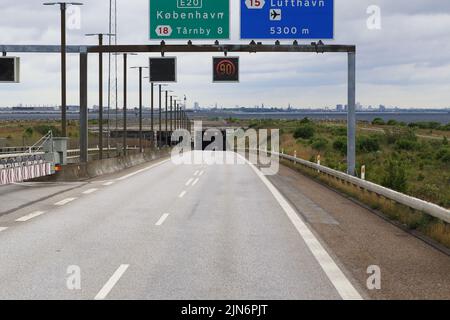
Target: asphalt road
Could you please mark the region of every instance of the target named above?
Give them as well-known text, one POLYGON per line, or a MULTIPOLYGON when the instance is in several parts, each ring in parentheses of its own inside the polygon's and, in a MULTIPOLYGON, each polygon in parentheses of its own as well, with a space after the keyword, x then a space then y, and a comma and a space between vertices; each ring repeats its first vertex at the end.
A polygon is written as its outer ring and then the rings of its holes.
MULTIPOLYGON (((273 185, 250 164, 218 165, 175 165, 169 160, 140 167, 102 180, 94 180, 21 207, 15 211, 0 217, 0 299, 361 299, 359 291, 344 269, 334 260, 297 212, 273 185)), ((9 195, 0 188, 1 200, 9 195)))

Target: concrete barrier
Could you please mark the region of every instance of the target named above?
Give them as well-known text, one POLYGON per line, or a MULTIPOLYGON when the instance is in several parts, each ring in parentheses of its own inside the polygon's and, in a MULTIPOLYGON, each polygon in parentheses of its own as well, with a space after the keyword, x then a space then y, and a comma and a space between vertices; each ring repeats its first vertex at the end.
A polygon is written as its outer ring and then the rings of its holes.
POLYGON ((55 175, 39 179, 35 179, 32 181, 78 181, 93 178, 107 174, 111 174, 129 168, 151 161, 166 157, 170 155, 170 149, 160 149, 162 150, 149 151, 145 153, 137 154, 121 157, 99 160, 97 160, 82 164, 71 164, 62 167, 61 171, 57 172, 55 175))

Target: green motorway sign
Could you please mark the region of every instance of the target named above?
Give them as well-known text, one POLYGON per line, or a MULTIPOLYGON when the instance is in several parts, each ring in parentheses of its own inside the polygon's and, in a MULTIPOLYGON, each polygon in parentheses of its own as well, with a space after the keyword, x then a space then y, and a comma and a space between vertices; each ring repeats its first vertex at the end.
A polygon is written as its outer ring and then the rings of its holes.
POLYGON ((158 39, 162 40, 167 39, 230 39, 230 0, 149 0, 150 4, 150 39, 158 39))

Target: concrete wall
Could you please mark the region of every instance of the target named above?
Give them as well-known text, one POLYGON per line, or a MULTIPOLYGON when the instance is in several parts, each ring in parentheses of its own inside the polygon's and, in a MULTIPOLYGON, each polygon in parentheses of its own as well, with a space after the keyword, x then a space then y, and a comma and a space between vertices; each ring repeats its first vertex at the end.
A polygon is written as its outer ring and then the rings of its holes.
POLYGON ((33 180, 34 181, 76 181, 83 180, 117 172, 147 162, 170 156, 170 149, 159 150, 149 151, 142 154, 135 154, 124 157, 113 158, 109 159, 97 160, 84 164, 72 164, 63 166, 62 170, 58 172, 54 175, 33 180))

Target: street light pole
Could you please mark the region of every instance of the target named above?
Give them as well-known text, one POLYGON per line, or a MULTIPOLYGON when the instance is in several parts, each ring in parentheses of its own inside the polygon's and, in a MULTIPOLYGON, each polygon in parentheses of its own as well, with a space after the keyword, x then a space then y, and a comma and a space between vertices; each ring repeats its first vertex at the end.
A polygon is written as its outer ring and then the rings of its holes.
POLYGON ((123 111, 123 147, 124 155, 127 155, 127 56, 126 52, 123 56, 123 62, 124 82, 123 86, 124 84, 123 100, 124 104, 123 111))
POLYGON ((72 5, 76 5, 80 6, 84 4, 75 2, 48 2, 42 4, 47 6, 52 5, 60 5, 61 21, 61 26, 60 24, 61 32, 61 94, 61 129, 63 137, 67 137, 67 95, 66 64, 66 10, 68 6, 72 5))
MULTIPOLYGON (((101 51, 99 54, 99 137, 98 141, 99 145, 99 159, 102 160, 103 158, 103 55, 101 51)), ((103 45, 103 37, 104 35, 109 36, 115 36, 115 35, 107 33, 93 33, 89 34, 86 34, 86 36, 98 36, 99 47, 103 45)))
POLYGON ((168 144, 168 133, 167 135, 168 129, 168 95, 169 91, 167 90, 166 89, 165 100, 165 141, 166 147, 168 144))
POLYGON ((139 71, 139 149, 142 154, 143 150, 143 132, 142 134, 143 126, 143 90, 142 86, 143 76, 142 70, 145 68, 149 68, 140 66, 138 67, 132 67, 132 69, 138 69, 139 71))

